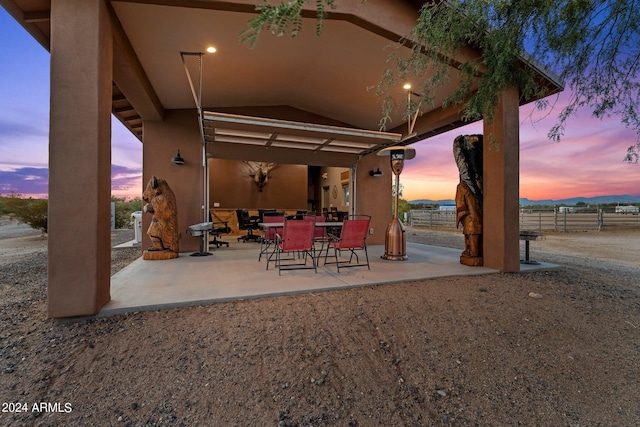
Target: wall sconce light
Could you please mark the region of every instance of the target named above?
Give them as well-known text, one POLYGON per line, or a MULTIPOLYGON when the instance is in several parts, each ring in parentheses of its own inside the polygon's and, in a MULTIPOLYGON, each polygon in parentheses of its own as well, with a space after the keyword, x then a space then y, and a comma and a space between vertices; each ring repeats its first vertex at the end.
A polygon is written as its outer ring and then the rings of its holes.
POLYGON ((174 156, 171 160, 171 162, 175 164, 180 165, 184 164, 185 162, 184 158, 182 158, 180 154, 180 150, 178 149, 176 156, 174 156))
POLYGON ((376 177, 377 176, 382 176, 383 174, 378 165, 373 165, 373 166, 370 172, 369 171, 370 176, 376 177), (377 170, 374 170, 375 169, 377 170))

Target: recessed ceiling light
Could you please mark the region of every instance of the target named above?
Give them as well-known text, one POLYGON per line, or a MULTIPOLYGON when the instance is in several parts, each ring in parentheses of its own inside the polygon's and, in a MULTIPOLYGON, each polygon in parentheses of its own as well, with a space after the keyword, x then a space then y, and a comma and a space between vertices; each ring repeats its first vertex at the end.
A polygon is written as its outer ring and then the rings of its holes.
POLYGON ((215 47, 211 46, 209 47, 207 47, 206 51, 209 53, 214 53, 218 50, 215 47))

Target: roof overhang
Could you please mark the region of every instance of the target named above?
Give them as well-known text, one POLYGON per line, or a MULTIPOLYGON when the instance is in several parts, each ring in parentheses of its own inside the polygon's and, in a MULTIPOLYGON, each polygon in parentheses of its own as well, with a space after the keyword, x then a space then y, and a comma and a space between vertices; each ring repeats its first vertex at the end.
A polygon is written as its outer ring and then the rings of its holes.
MULTIPOLYGON (((113 114, 139 138, 143 139, 144 122, 164 119, 166 111, 192 108, 188 85, 180 59, 179 52, 204 52, 207 45, 216 45, 219 53, 203 57, 202 106, 218 111, 223 109, 286 106, 326 119, 320 123, 339 122, 353 128, 378 129, 382 115, 380 98, 369 88, 376 87, 389 65, 390 46, 395 46, 414 27, 420 8, 428 0, 379 0, 362 5, 359 1, 341 1, 326 16, 322 37, 317 37, 313 29, 316 23, 314 1, 305 5, 303 14, 304 30, 294 38, 264 34, 254 50, 239 40, 239 33, 247 29, 249 19, 256 16, 256 9, 264 0, 108 0, 113 26, 113 114)), ((417 137, 403 142, 409 144, 466 124, 457 107, 443 107, 444 98, 458 85, 460 77, 456 65, 465 58, 479 57, 480 51, 466 47, 459 58, 451 58, 451 80, 436 91, 434 105, 424 107, 414 126, 417 137)), ((0 0, 1 5, 46 48, 50 49, 52 0, 0 0)), ((389 131, 404 132, 407 120, 403 112, 407 93, 398 85, 389 93, 398 106, 392 113, 389 131)), ((562 91, 562 83, 525 54, 522 65, 531 68, 550 94, 562 91)), ((416 88, 432 76, 423 74, 409 79, 416 88)), ((314 152, 317 158, 329 152, 299 149, 306 153, 314 152)), ((405 46, 396 53, 401 57, 407 54, 405 46)), ((535 99, 520 99, 521 105, 535 99)), ((259 114, 255 109, 247 114, 259 114)))
POLYGON ((280 163, 297 163, 322 166, 352 166, 360 157, 397 143, 401 140, 402 134, 360 129, 255 117, 204 111, 202 115, 203 136, 206 146, 206 152, 209 157, 216 158, 263 161, 276 161, 280 163))

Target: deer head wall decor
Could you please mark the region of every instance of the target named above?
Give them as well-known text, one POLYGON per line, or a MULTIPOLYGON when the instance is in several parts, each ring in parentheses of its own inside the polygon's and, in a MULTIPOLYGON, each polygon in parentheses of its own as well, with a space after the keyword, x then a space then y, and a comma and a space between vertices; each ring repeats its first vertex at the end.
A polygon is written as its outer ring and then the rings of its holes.
POLYGON ((242 161, 243 165, 248 169, 249 175, 253 178, 254 182, 257 186, 260 193, 266 186, 270 177, 271 172, 281 166, 280 164, 268 162, 242 161))

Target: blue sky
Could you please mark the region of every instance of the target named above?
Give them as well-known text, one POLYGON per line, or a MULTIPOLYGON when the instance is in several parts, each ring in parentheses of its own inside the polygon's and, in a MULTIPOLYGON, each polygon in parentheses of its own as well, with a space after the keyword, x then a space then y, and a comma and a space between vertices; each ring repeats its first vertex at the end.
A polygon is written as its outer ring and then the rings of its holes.
MULTIPOLYGON (((560 95, 557 109, 548 114, 534 111, 533 104, 521 108, 520 196, 534 200, 607 195, 627 195, 640 196, 638 181, 640 166, 623 163, 627 148, 636 142, 635 133, 621 125, 617 118, 593 119, 588 111, 579 111, 577 116, 570 119, 565 136, 559 144, 549 141, 546 135, 555 122, 555 117, 564 101, 560 95)), ((14 192, 35 197, 47 197, 49 94, 49 53, 0 7, 0 51, 4 53, 0 67, 0 194, 7 195, 14 192)), ((454 197, 459 175, 452 154, 452 144, 455 137, 461 134, 482 133, 482 123, 476 123, 415 144, 417 158, 406 162, 401 178, 405 199, 449 199, 454 197)), ((112 135, 112 195, 119 197, 135 197, 141 195, 142 144, 113 118, 112 135)))
MULTIPOLYGON (((0 64, 0 194, 7 195, 14 192, 35 197, 47 197, 48 161, 49 91, 49 53, 30 36, 4 9, 0 7, 0 50, 3 54, 3 60, 0 64)), ((134 197, 141 194, 142 152, 142 143, 114 118, 112 123, 112 195, 119 197, 134 197)))

